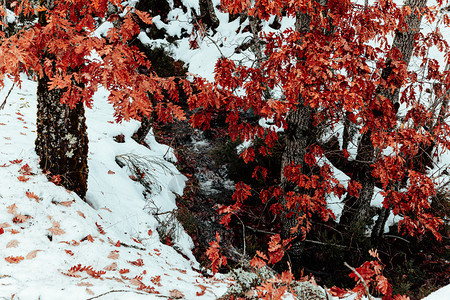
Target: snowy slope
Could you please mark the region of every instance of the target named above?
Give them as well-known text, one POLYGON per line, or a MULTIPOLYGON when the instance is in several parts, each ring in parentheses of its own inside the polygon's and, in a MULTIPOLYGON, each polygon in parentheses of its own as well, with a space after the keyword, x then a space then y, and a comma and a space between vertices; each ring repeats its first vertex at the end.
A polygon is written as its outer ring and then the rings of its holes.
MULTIPOLYGON (((15 87, 7 100, 5 109, 0 112, 0 297, 19 299, 84 299, 107 293, 100 299, 150 299, 164 297, 191 299, 214 299, 225 292, 227 283, 219 279, 206 279, 197 271, 198 265, 190 251, 191 241, 178 224, 172 224, 178 233, 173 247, 162 244, 157 233, 158 221, 152 214, 168 212, 176 208, 174 193, 183 193, 184 178, 173 165, 164 160, 171 153, 167 146, 157 144, 151 136, 147 138, 151 151, 129 138, 138 126, 137 122, 113 124, 112 107, 106 103, 107 91, 99 91, 95 96, 93 109, 87 111, 89 146, 89 178, 87 204, 74 194, 50 182, 38 167, 38 158, 34 151, 36 108, 36 83, 25 78, 21 89, 15 87), (150 199, 144 199, 142 184, 129 179, 130 171, 125 167, 121 169, 115 161, 115 155, 127 155, 141 158, 147 162, 155 182, 150 199), (112 137, 119 134, 125 135, 125 143, 116 143, 112 137)), ((11 85, 7 83, 0 96, 3 101, 11 85)))

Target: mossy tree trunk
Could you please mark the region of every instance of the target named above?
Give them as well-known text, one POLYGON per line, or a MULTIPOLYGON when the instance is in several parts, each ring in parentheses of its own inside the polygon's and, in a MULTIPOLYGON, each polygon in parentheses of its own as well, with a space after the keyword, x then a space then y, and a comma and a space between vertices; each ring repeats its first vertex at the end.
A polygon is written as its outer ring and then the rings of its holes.
POLYGON ((87 187, 88 167, 87 163, 88 147, 88 138, 87 136, 83 103, 79 103, 73 108, 60 102, 62 90, 48 90, 48 78, 44 76, 38 82, 37 99, 38 103, 36 151, 40 158, 40 166, 44 171, 48 171, 50 176, 59 176, 61 180, 59 183, 67 189, 75 192, 82 198, 86 196, 87 187))
MULTIPOLYGON (((49 177, 57 180, 64 187, 77 193, 81 198, 85 198, 87 190, 88 164, 87 166, 88 144, 88 139, 86 129, 84 106, 82 102, 78 103, 72 108, 68 105, 60 102, 64 90, 56 89, 49 90, 48 86, 49 78, 45 73, 38 81, 37 96, 37 138, 35 142, 35 148, 40 160, 40 166, 43 171, 47 173, 49 177)), ((40 12, 38 16, 40 26, 45 26, 47 23, 45 12, 40 12)), ((41 55, 41 63, 43 66, 45 59, 52 59, 51 55, 44 51, 41 55)), ((45 5, 47 7, 53 7, 53 1, 49 0, 45 5)), ((39 4, 44 5, 43 0, 39 4)))

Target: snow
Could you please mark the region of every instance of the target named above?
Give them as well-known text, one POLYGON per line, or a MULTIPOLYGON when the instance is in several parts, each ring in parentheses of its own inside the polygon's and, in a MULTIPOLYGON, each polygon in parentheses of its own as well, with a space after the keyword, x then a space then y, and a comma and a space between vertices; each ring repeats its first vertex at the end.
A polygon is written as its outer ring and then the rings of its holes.
MULTIPOLYGON (((113 108, 106 101, 108 92, 101 88, 94 97, 94 107, 86 111, 89 141, 89 176, 87 202, 82 201, 77 195, 50 182, 38 167, 38 158, 34 151, 36 108, 36 83, 23 77, 22 89, 15 87, 8 99, 4 110, 0 111, 0 224, 4 232, 0 237, 0 296, 21 299, 85 299, 106 293, 101 299, 132 299, 169 297, 178 291, 182 293, 185 299, 214 299, 226 291, 229 282, 217 277, 207 279, 198 271, 199 265, 192 254, 192 241, 175 219, 166 220, 166 226, 176 227, 173 248, 161 243, 158 234, 161 219, 151 214, 157 211, 169 215, 176 209, 175 194, 182 194, 185 179, 170 161, 175 160, 172 150, 167 146, 158 144, 150 133, 146 139, 151 149, 138 144, 130 137, 140 125, 135 121, 118 124, 113 122, 113 108), (114 159, 119 155, 136 155, 147 161, 153 175, 157 180, 149 199, 145 199, 143 185, 128 178, 132 174, 127 167, 121 168, 114 159), (85 271, 74 272, 75 278, 63 274, 79 264, 106 273, 95 279, 85 271), (31 175, 24 175, 28 180, 24 182, 19 181, 20 170, 25 164, 31 168, 31 175), (138 290, 141 283, 152 288, 160 294, 150 294, 138 290), (125 135, 125 143, 116 143, 112 138, 119 133, 125 135), (21 256, 25 259, 11 264, 4 258, 21 256), (120 274, 119 269, 129 269, 129 273, 120 274), (27 192, 37 196, 38 200, 27 196, 27 192), (139 267, 139 258, 143 265, 139 267), (200 296, 205 288, 204 296, 200 296)), ((4 99, 12 83, 6 80, 6 87, 0 91, 0 99, 4 99)))
POLYGON ((448 285, 432 293, 423 299, 424 300, 441 300, 450 299, 450 285, 448 285))

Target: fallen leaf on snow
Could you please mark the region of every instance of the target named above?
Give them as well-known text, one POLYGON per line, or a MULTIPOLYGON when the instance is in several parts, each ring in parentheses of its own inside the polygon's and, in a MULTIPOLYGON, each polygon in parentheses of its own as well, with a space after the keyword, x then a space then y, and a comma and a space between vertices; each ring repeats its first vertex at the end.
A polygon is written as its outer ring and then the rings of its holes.
POLYGON ((35 258, 37 254, 37 252, 42 251, 44 250, 34 250, 30 252, 26 255, 26 259, 29 259, 27 260, 35 258))
POLYGON ((31 199, 35 199, 37 203, 38 201, 39 203, 39 197, 35 194, 32 192, 26 192, 26 196, 31 199))
POLYGON ((113 262, 113 263, 105 267, 104 270, 109 271, 115 271, 117 268, 117 263, 113 262))
POLYGON ((6 248, 14 248, 18 247, 19 241, 17 240, 11 240, 8 244, 7 242, 6 248))
POLYGON ((8 213, 11 214, 15 214, 16 212, 17 207, 15 203, 12 204, 8 206, 7 205, 8 213))
POLYGON ((184 297, 184 294, 180 291, 176 289, 170 291, 170 296, 176 299, 180 299, 184 297))
POLYGON ((117 259, 119 258, 119 254, 118 251, 111 251, 109 255, 108 256, 109 259, 117 259))
POLYGON ((88 288, 86 288, 86 292, 91 295, 92 295, 96 294, 91 290, 88 288))
POLYGON ((6 257, 5 260, 10 263, 18 263, 23 260, 24 260, 24 257, 20 256, 12 257, 14 256, 8 256, 10 257, 6 257))
POLYGON ((48 230, 54 235, 60 235, 65 234, 65 231, 64 230, 60 228, 60 226, 59 222, 54 221, 53 223, 53 227, 46 229, 48 230))
POLYGON ((60 204, 66 207, 70 207, 72 205, 73 201, 63 201, 61 202, 60 203, 60 204))

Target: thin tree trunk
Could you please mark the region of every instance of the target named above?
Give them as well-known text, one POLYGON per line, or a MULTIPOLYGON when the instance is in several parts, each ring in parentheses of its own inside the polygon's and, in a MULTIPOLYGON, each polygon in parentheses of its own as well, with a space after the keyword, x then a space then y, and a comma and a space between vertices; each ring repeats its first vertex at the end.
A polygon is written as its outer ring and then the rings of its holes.
MULTIPOLYGON (((307 152, 307 148, 313 143, 312 130, 312 117, 313 109, 308 106, 300 104, 295 111, 291 111, 287 117, 288 129, 286 133, 285 148, 282 157, 282 170, 289 165, 292 164, 301 166, 303 170, 305 156, 307 152)), ((281 235, 283 239, 293 238, 289 252, 288 252, 292 259, 299 259, 303 251, 303 245, 298 237, 298 234, 292 234, 290 229, 297 226, 298 211, 296 207, 288 208, 286 197, 283 197, 281 202, 283 209, 281 215, 281 235)), ((285 177, 282 171, 281 180, 284 195, 291 191, 300 192, 298 188, 293 186, 285 177)))
POLYGON ((214 28, 214 29, 218 27, 220 22, 219 21, 218 17, 216 16, 214 6, 212 0, 199 0, 200 11, 201 15, 200 17, 204 24, 208 25, 208 27, 214 28))
MULTIPOLYGON (((344 200, 344 206, 340 221, 340 225, 348 226, 353 223, 363 222, 367 215, 374 192, 375 183, 371 175, 372 169, 370 165, 374 163, 375 159, 375 151, 371 139, 371 131, 364 133, 358 146, 358 150, 356 159, 357 169, 352 173, 351 180, 358 182, 362 185, 358 198, 348 194, 344 200)), ((397 31, 395 35, 392 48, 397 48, 401 52, 403 61, 408 65, 411 58, 414 46, 414 36, 419 32, 421 20, 421 15, 417 15, 416 9, 419 11, 426 6, 426 0, 406 0, 405 5, 411 7, 412 13, 407 20, 408 31, 404 32, 397 31)), ((391 100, 395 109, 398 108, 400 85, 393 91, 378 87, 376 96, 381 95, 391 100)), ((386 66, 382 71, 381 76, 384 80, 388 79, 393 70, 391 66, 392 58, 387 58, 386 66)))
MULTIPOLYGON (((290 259, 294 261, 299 260, 303 252, 304 246, 297 233, 291 233, 291 229, 297 226, 299 214, 297 207, 288 208, 286 196, 289 192, 301 192, 298 187, 294 186, 285 178, 283 170, 288 166, 293 164, 302 167, 303 172, 305 164, 304 160, 308 147, 314 142, 313 125, 312 115, 314 110, 303 103, 304 99, 300 96, 299 103, 296 110, 290 111, 286 120, 287 124, 287 128, 285 139, 285 148, 282 155, 281 174, 281 185, 283 189, 283 197, 281 201, 282 208, 281 219, 281 235, 283 239, 292 238, 291 246, 288 252, 290 259)), ((298 32, 305 32, 309 31, 310 17, 308 14, 297 13, 295 27, 298 32)))

